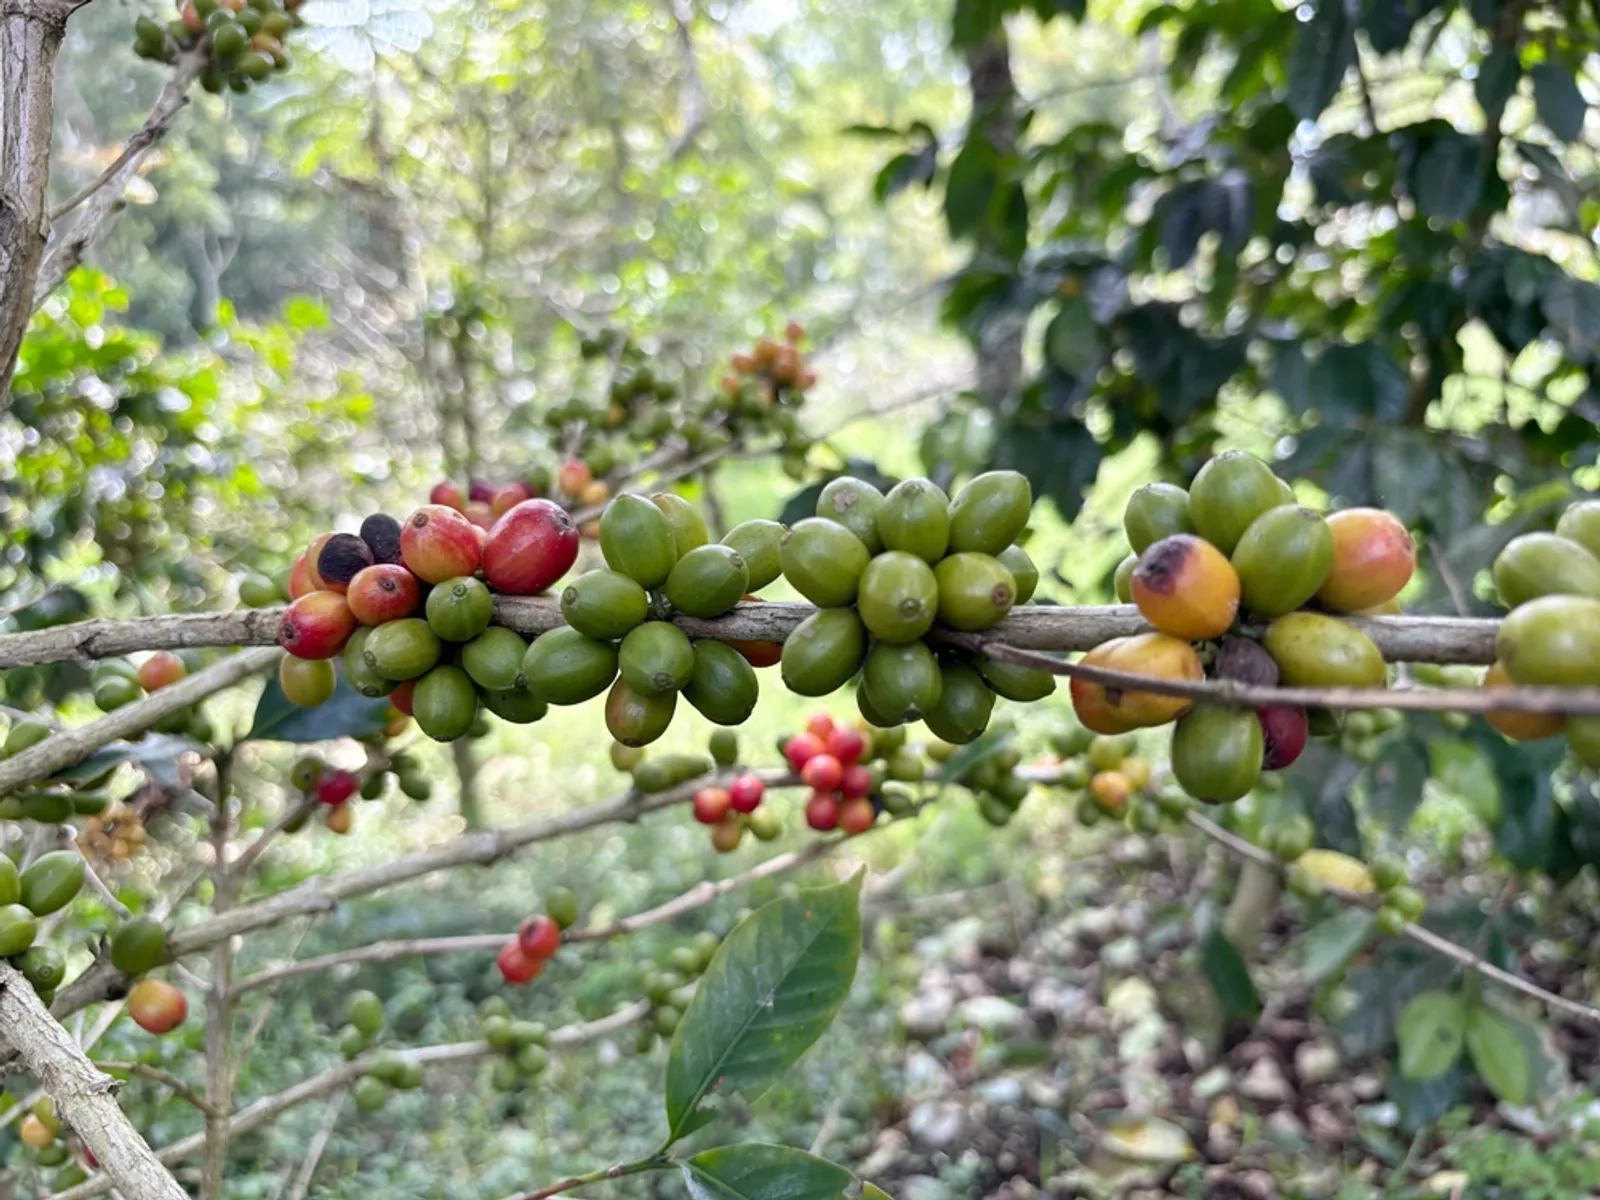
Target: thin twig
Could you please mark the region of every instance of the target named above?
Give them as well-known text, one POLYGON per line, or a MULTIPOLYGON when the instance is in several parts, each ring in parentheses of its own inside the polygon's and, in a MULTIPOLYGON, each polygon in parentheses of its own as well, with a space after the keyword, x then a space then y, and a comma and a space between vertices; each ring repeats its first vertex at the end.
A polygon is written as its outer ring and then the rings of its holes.
POLYGON ((293 805, 288 806, 273 824, 264 829, 228 866, 229 870, 241 879, 246 878, 257 860, 274 839, 297 821, 307 816, 314 809, 316 802, 314 798, 308 797, 293 805))
POLYGON ((163 1086, 207 1116, 213 1115, 213 1111, 200 1094, 184 1082, 168 1072, 148 1064, 137 1062, 97 1060, 94 1064, 101 1070, 115 1074, 127 1074, 140 1077, 163 1086))
POLYGON ((339 1116, 348 1095, 348 1090, 340 1090, 328 1103, 324 1119, 310 1142, 303 1162, 287 1200, 306 1200, 316 1169, 338 1123, 339 1116))
MULTIPOLYGON (((605 941, 683 916, 745 886, 816 862, 845 843, 842 838, 815 842, 803 850, 779 855, 735 876, 718 881, 703 881, 667 902, 604 926, 572 931, 563 936, 566 944, 605 941)), ((351 965, 389 962, 408 957, 496 950, 516 934, 512 932, 409 939, 391 939, 259 971, 234 982, 235 997, 263 987, 276 986, 287 980, 351 965)))
POLYGON ((84 854, 76 836, 76 831, 69 826, 62 826, 60 835, 62 847, 74 850, 83 861, 86 881, 90 887, 121 920, 129 920, 133 913, 116 896, 95 870, 92 861, 84 854))
MULTIPOLYGON (((375 1051, 338 1065, 236 1111, 228 1120, 230 1135, 236 1139, 271 1123, 284 1113, 347 1086, 371 1071, 384 1051, 375 1051)), ((640 1000, 609 1016, 552 1031, 548 1040, 552 1051, 566 1049, 612 1035, 644 1019, 652 1011, 648 1000, 640 1000)), ((473 1062, 499 1052, 482 1040, 438 1045, 394 1052, 401 1061, 422 1065, 473 1062)), ((169 1165, 192 1158, 205 1147, 205 1135, 199 1132, 160 1149, 154 1156, 160 1163, 169 1165)), ((113 1185, 105 1174, 98 1174, 83 1183, 52 1196, 49 1200, 85 1200, 106 1193, 113 1185)), ((146 1194, 135 1190, 128 1194, 142 1200, 146 1194)), ((180 1192, 173 1200, 184 1200, 180 1192)), ((0 974, 7 969, 0 963, 0 974)))
MULTIPOLYGON (((1405 936, 1480 975, 1587 1023, 1600 1025, 1600 1010, 1548 991, 1520 976, 1502 969, 1455 943, 1415 923, 1408 923, 1403 930, 1405 936)), ((1202 815, 1190 811, 1186 816, 1189 824, 1236 855, 1281 871, 1285 865, 1271 853, 1223 828, 1202 815)), ((1380 896, 1359 894, 1331 885, 1325 885, 1326 892, 1345 903, 1371 908, 1382 902, 1380 896)))

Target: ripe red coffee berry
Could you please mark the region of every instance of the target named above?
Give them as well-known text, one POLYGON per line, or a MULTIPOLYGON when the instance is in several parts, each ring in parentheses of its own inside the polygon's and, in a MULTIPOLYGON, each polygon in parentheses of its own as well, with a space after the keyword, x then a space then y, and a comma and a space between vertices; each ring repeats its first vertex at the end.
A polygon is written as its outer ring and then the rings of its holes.
POLYGON ((593 474, 587 463, 577 459, 569 459, 562 464, 557 477, 557 483, 560 490, 570 496, 578 496, 593 480, 593 474))
POLYGON ((867 797, 871 793, 875 781, 873 773, 869 768, 858 764, 854 764, 844 769, 839 789, 844 798, 851 800, 867 797))
POLYGON ((827 751, 843 764, 848 765, 858 762, 866 751, 867 746, 866 739, 860 731, 852 727, 844 726, 836 726, 826 737, 827 751))
POLYGON ((332 591, 316 591, 303 596, 288 607, 280 623, 278 641, 281 647, 297 657, 307 659, 328 659, 340 652, 356 627, 356 620, 344 596, 332 591))
POLYGON ((840 803, 832 793, 817 792, 812 795, 805 806, 805 818, 809 827, 818 832, 832 832, 839 823, 840 803))
POLYGON ((292 564, 288 580, 289 599, 294 600, 318 590, 312 579, 311 570, 306 553, 302 553, 292 564))
POLYGON ((843 778, 843 768, 838 759, 826 753, 813 756, 805 764, 801 770, 801 777, 807 785, 818 791, 831 791, 838 788, 843 778))
POLYGON ((537 960, 549 959, 559 950, 561 942, 560 926, 549 915, 537 914, 525 919, 518 928, 518 944, 524 954, 537 960))
POLYGON ((693 813, 696 820, 704 825, 716 825, 727 816, 732 803, 730 790, 719 787, 709 787, 701 789, 695 793, 692 802, 693 813))
POLYGON ((169 652, 164 651, 153 654, 138 667, 137 676, 139 684, 147 692, 154 692, 183 678, 186 673, 186 669, 181 659, 169 652))
POLYGON ((1296 761, 1304 751, 1309 733, 1307 710, 1297 706, 1279 705, 1258 709, 1257 714, 1263 733, 1263 770, 1278 770, 1287 767, 1296 761))
POLYGON ((837 824, 841 831, 852 836, 865 832, 872 827, 876 819, 876 811, 869 800, 863 798, 849 799, 839 807, 837 824))
POLYGON ((459 511, 464 507, 467 501, 467 496, 458 485, 450 481, 441 481, 432 488, 429 499, 430 504, 451 508, 459 511))
POLYGON ((389 695, 389 702, 398 711, 408 717, 413 716, 413 696, 416 683, 415 679, 401 681, 389 695))
POLYGON ((764 797, 764 785, 759 777, 752 775, 744 775, 735 779, 728 788, 732 808, 737 812, 747 814, 759 807, 764 797))
POLYGON ((363 624, 373 626, 414 615, 420 606, 421 597, 418 579, 404 564, 384 563, 365 568, 351 580, 346 593, 346 600, 355 618, 363 624))
POLYGON ((401 536, 402 557, 406 566, 424 582, 435 583, 476 573, 481 559, 479 536, 473 525, 459 512, 442 506, 430 505, 418 509, 405 521, 401 536))
POLYGON ((167 981, 146 978, 134 985, 127 995, 126 1008, 131 1018, 143 1029, 154 1034, 163 1034, 175 1028, 185 1020, 188 1012, 188 1002, 182 991, 167 981))
POLYGON ((325 772, 315 784, 315 797, 319 803, 330 806, 336 806, 350 799, 360 787, 359 779, 353 772, 342 769, 325 772))
POLYGON ((505 982, 514 985, 526 984, 538 976, 545 962, 527 955, 522 949, 517 939, 513 939, 503 947, 497 955, 496 964, 505 982))
POLYGON ((826 740, 828 736, 834 729, 834 723, 831 717, 825 713, 818 713, 812 715, 807 721, 806 730, 820 739, 826 740))
POLYGON ((476 502, 487 503, 492 499, 494 492, 493 486, 482 480, 470 481, 468 492, 468 502, 476 502))
POLYGON ((532 498, 534 494, 524 482, 513 482, 496 489, 489 502, 492 515, 497 519, 517 504, 532 498))
POLYGON ((545 591, 570 569, 577 557, 580 540, 579 532, 564 509, 548 500, 532 499, 516 504, 493 524, 483 551, 484 577, 492 589, 510 595, 532 595, 545 591))
POLYGON ((799 772, 813 757, 825 753, 825 745, 821 738, 809 732, 796 735, 787 742, 784 749, 784 755, 792 770, 799 772))

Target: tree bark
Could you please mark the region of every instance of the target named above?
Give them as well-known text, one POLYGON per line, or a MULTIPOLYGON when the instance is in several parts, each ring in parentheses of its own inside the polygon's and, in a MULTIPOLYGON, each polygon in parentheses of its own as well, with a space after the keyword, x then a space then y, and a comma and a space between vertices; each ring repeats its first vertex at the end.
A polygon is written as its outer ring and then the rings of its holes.
POLYGON ((46 207, 53 120, 53 72, 71 8, 42 0, 0 0, 0 405, 7 399, 20 345, 34 307, 35 287, 48 231, 46 207))
POLYGON ((81 1139, 102 1165, 105 1179, 128 1200, 187 1200, 186 1194, 128 1120, 115 1099, 115 1082, 97 1070, 67 1031, 51 1017, 28 982, 10 964, 0 963, 0 1037, 17 1051, 25 1066, 55 1103, 57 1114, 81 1139))
MULTIPOLYGON (((1002 165, 1015 161, 1019 135, 1016 86, 1011 68, 1007 38, 1003 31, 967 50, 966 59, 973 104, 966 137, 987 139, 1002 165)), ((1016 394, 1022 377, 1025 318, 1006 315, 985 322, 972 333, 977 361, 977 390, 989 408, 999 408, 1016 394)), ((985 225, 979 236, 972 263, 980 264, 994 252, 995 234, 985 225)))

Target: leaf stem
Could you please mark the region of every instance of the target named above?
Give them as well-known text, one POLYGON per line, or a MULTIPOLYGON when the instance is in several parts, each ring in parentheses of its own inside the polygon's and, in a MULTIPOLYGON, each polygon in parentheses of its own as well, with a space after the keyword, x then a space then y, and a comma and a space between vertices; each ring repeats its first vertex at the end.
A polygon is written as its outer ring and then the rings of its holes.
POLYGON ((507 1198, 507 1200, 544 1200, 592 1184, 604 1182, 651 1171, 668 1169, 674 1164, 664 1153, 660 1152, 631 1162, 616 1164, 567 1179, 535 1191, 522 1193, 507 1198))

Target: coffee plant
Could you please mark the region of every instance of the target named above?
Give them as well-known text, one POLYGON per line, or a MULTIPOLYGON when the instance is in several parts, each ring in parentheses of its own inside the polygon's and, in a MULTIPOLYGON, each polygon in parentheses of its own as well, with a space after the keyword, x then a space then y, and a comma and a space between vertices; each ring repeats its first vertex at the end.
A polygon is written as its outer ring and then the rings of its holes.
MULTIPOLYGON (((856 988, 872 875, 848 868, 713 924, 711 905, 966 804, 993 839, 1064 818, 1159 846, 1191 901, 1204 994, 1230 1034, 1266 1025, 1275 1002, 1251 961, 1269 920, 1302 926, 1295 983, 1355 1057, 1385 1064, 1395 1127, 1418 1141, 1462 1100, 1489 1095, 1509 1120, 1564 1098, 1552 1028, 1593 1033, 1600 1011, 1512 943, 1534 933, 1501 910, 1521 893, 1556 914, 1600 856, 1600 502, 1592 499, 1596 286, 1533 236, 1558 232, 1594 250, 1581 70, 1597 41, 1592 14, 1569 5, 1151 6, 1133 35, 1158 54, 1159 121, 1038 122, 1012 79, 1009 31, 1025 11, 1053 38, 1084 6, 956 0, 951 29, 973 92, 969 125, 953 140, 926 123, 855 130, 907 145, 878 175, 878 196, 937 187, 949 234, 973 255, 947 285, 945 316, 972 341, 979 374, 913 438, 925 473, 896 476, 819 435, 810 400, 829 380, 799 321, 706 359, 545 296, 576 353, 561 387, 519 389, 511 444, 486 457, 475 440, 472 391, 516 356, 493 354, 502 298, 461 282, 420 314, 416 371, 441 393, 438 428, 466 445, 424 494, 329 472, 310 493, 266 485, 260 410, 280 400, 312 444, 336 417, 360 429, 372 406, 347 377, 336 399, 304 400, 291 383, 300 342, 330 322, 299 305, 277 330, 225 322, 213 347, 184 358, 103 324, 123 302, 107 279, 71 273, 196 83, 243 94, 287 69, 300 3, 186 0, 175 18, 134 17, 134 53, 171 69, 151 116, 89 189, 48 209, 52 68, 72 4, 35 0, 0 23, 7 179, 0 183, 0 385, 15 462, 5 472, 4 738, 0 754, 0 1034, 11 1183, 57 1198, 221 1199, 248 1135, 325 1097, 368 1120, 461 1065, 508 1104, 541 1101, 563 1062, 604 1041, 597 1063, 667 1044, 651 1150, 514 1185, 529 1200, 674 1175, 694 1200, 887 1200, 881 1185, 821 1153, 740 1135, 750 1104, 789 1080, 856 988), (598 859, 577 891, 533 873, 512 925, 434 937, 387 937, 264 963, 242 946, 392 888, 422 907, 435 875, 491 865, 590 831, 637 823, 666 839, 677 821, 741 868, 620 912, 598 859), (515 824, 460 830, 389 853, 382 818, 434 800, 431 755, 495 735, 559 758, 561 708, 609 755, 616 793, 515 824), (245 1102, 241 1078, 259 1050, 243 1006, 300 977, 325 980, 318 1029, 338 1060, 245 1102), (1504 880, 1501 902, 1461 905, 1400 837, 1429 793, 1471 797, 1473 853, 1504 880), (485 967, 464 1039, 420 1044, 411 1001, 375 986, 381 964, 457 958, 485 967), (1155 455, 1120 507, 1128 551, 1069 578, 1060 540, 1118 541, 1080 509, 1102 466, 1144 445, 1155 455), (763 461, 801 488, 768 515, 728 524, 715 484, 743 458, 763 461), (1418 61, 1473 117, 1411 119, 1395 72, 1418 61), (140 1078, 196 1114, 140 1129, 118 1085, 140 1078), (763 750, 741 735, 765 696, 815 710, 763 750), (1465 379, 1467 337, 1492 341, 1501 377, 1487 406, 1465 379), (316 844, 349 848, 339 871, 308 871, 295 853, 316 844), (582 1019, 552 1026, 549 988, 586 995, 582 1019), (685 724, 713 725, 704 753, 681 749, 685 724), (1200 92, 1229 118, 1192 117, 1200 92), (608 946, 652 932, 649 952, 608 946)), ((1095 1146, 1197 1196, 1202 1139, 1130 1104, 1095 1146)), ((487 276, 495 211, 487 193, 475 233, 487 276)), ((310 1143, 297 1195, 307 1195, 329 1137, 310 1143)), ((692 65, 692 12, 674 16, 692 65)))

